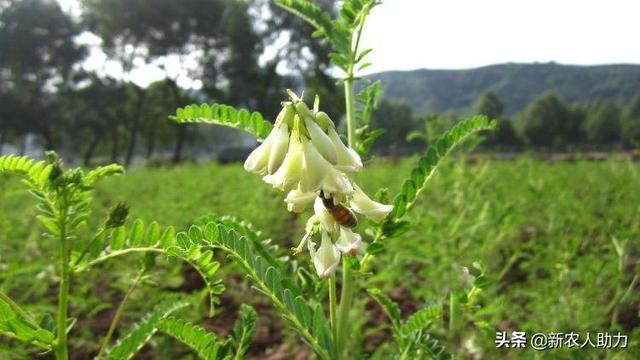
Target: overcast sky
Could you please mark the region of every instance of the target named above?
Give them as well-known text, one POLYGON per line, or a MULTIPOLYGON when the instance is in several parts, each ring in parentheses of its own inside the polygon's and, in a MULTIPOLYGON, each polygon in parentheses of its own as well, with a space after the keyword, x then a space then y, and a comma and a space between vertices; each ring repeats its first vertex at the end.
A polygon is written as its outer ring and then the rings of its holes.
MULTIPOLYGON (((368 58, 373 64, 365 73, 392 70, 405 70, 421 68, 442 69, 470 68, 503 62, 550 62, 586 65, 620 63, 640 63, 640 0, 412 0, 387 0, 374 10, 368 21, 362 46, 375 48, 368 58)), ((98 70, 117 76, 119 71, 116 63, 105 63, 106 57, 98 51, 93 51, 85 67, 91 70, 98 70)), ((132 74, 132 80, 143 86, 162 77, 165 73, 151 65, 143 65, 132 74)), ((58 0, 66 10, 77 11, 77 0, 58 0)), ((199 82, 184 78, 179 80, 182 86, 198 88, 199 82)), ((166 61, 168 68, 179 71, 177 59, 166 61)), ((85 42, 97 44, 99 39, 86 37, 85 42)))

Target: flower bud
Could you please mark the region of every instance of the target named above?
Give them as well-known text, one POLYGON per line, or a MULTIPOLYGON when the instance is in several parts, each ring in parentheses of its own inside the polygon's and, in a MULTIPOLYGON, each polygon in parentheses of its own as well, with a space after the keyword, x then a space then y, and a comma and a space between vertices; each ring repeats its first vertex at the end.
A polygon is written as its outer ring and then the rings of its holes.
POLYGON ((303 212, 308 206, 310 206, 318 195, 316 192, 302 192, 299 188, 290 191, 284 200, 287 204, 288 211, 299 213, 303 212))
POLYGON ((321 236, 322 238, 321 245, 317 251, 313 255, 313 260, 318 276, 323 277, 327 277, 333 275, 340 261, 340 253, 336 247, 332 242, 328 234, 323 231, 321 236))
POLYGON ((290 145, 283 162, 279 169, 274 174, 270 174, 263 177, 264 181, 270 184, 274 187, 283 190, 291 189, 290 188, 299 181, 302 173, 302 157, 301 146, 297 134, 291 136, 290 145))
POLYGON ((290 127, 291 127, 293 122, 293 118, 295 114, 295 110, 294 106, 290 103, 284 103, 282 109, 276 118, 275 124, 278 124, 283 123, 290 127))
POLYGON ((255 149, 251 153, 247 158, 244 164, 244 170, 260 174, 264 174, 266 171, 268 162, 270 157, 270 153, 272 145, 275 135, 275 131, 272 131, 262 143, 255 149))
POLYGON ((337 231, 339 226, 331 214, 326 208, 322 200, 318 196, 315 201, 313 206, 315 214, 315 217, 320 224, 322 229, 328 232, 333 233, 337 231))
POLYGON ((267 170, 269 174, 273 174, 279 168, 283 161, 288 149, 289 143, 289 137, 290 137, 288 124, 282 122, 277 125, 273 131, 275 133, 272 147, 269 155, 268 166, 267 170))
POLYGON ((359 234, 355 233, 349 229, 342 226, 340 228, 340 235, 335 245, 342 253, 347 254, 351 256, 356 256, 360 247, 362 242, 362 238, 359 234))
POLYGON ((304 138, 302 140, 303 162, 304 170, 300 182, 300 189, 304 192, 315 192, 320 190, 323 181, 332 166, 328 161, 324 159, 312 142, 304 138))
POLYGON ((320 111, 316 113, 315 117, 316 121, 323 130, 326 131, 330 129, 331 128, 335 128, 335 124, 325 112, 320 111))
POLYGON ((333 143, 329 137, 311 117, 304 118, 305 125, 309 133, 311 140, 318 150, 323 157, 332 164, 336 164, 337 160, 337 155, 336 150, 333 143))
POLYGON ((124 202, 118 202, 115 206, 111 208, 105 225, 106 228, 113 228, 121 226, 125 223, 126 218, 128 217, 129 211, 129 205, 124 202))
POLYGON ((351 209, 355 211, 366 216, 374 221, 378 223, 384 219, 393 209, 393 205, 386 205, 376 202, 372 200, 357 186, 355 186, 355 191, 350 202, 351 209))
POLYGON ((361 169, 363 165, 360 156, 352 148, 346 147, 333 127, 329 127, 328 132, 329 137, 333 143, 337 153, 337 161, 336 168, 342 171, 349 173, 353 173, 357 172, 361 169))

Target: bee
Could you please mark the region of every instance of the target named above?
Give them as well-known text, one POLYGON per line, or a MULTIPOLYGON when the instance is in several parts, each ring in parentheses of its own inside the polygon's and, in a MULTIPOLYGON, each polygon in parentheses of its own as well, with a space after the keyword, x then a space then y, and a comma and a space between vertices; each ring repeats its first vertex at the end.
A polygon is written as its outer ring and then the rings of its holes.
POLYGON ((357 224, 357 219, 353 212, 346 207, 341 204, 334 204, 333 198, 325 198, 323 193, 321 191, 320 196, 325 207, 332 216, 337 223, 343 226, 351 228, 355 227, 357 224))

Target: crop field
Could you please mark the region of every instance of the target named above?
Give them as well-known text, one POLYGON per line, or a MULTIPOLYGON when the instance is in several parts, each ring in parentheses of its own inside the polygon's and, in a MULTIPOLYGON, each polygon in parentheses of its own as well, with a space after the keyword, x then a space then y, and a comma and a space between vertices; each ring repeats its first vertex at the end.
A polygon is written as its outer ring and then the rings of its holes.
MULTIPOLYGON (((468 289, 468 274, 464 271, 475 262, 482 264, 486 281, 471 311, 445 333, 433 334, 452 352, 463 358, 559 358, 573 359, 592 358, 631 359, 639 357, 640 305, 637 282, 640 239, 640 163, 619 159, 549 163, 524 156, 513 161, 454 158, 441 165, 408 218, 416 225, 402 235, 383 243, 387 251, 373 259, 371 273, 362 275, 366 284, 380 288, 398 303, 404 318, 426 304, 445 303, 444 321, 450 321, 449 294, 468 289), (607 332, 628 334, 629 344, 626 350, 560 349, 537 352, 531 349, 496 349, 496 331, 586 333, 607 332)), ((298 245, 307 214, 296 215, 283 209, 284 194, 261 185, 260 177, 248 176, 239 164, 206 163, 154 168, 139 168, 101 182, 94 191, 94 217, 88 220, 89 228, 97 226, 109 208, 121 200, 131 205, 128 223, 137 218, 185 229, 201 215, 211 214, 235 216, 248 222, 279 246, 279 255, 291 257, 300 262, 308 262, 308 256, 294 256, 289 249, 298 245)), ((222 262, 221 273, 227 288, 213 318, 203 317, 208 306, 207 293, 197 274, 175 261, 158 255, 157 266, 132 294, 121 320, 123 328, 135 322, 162 298, 177 291, 188 293, 196 305, 180 310, 180 316, 223 335, 230 331, 240 302, 254 305, 259 315, 257 330, 249 356, 258 359, 307 358, 299 340, 282 331, 282 322, 266 301, 220 253, 215 255, 222 262)), ((34 200, 16 178, 7 176, 0 180, 0 288, 33 313, 55 312, 57 280, 54 265, 54 246, 35 218, 34 200)), ((79 323, 71 330, 74 358, 81 359, 95 355, 99 345, 94 339, 105 334, 116 305, 122 298, 143 256, 131 254, 99 266, 101 270, 74 277, 70 314, 79 323)), ((362 308, 369 316, 359 320, 364 330, 351 338, 363 348, 359 357, 384 358, 384 347, 392 335, 381 320, 383 310, 362 291, 355 296, 354 308, 362 308)), ((384 187, 392 197, 417 159, 397 160, 373 159, 366 176, 355 179, 371 194, 384 187)), ((189 350, 167 336, 156 336, 135 358, 189 358, 189 350)), ((33 350, 5 338, 0 341, 0 359, 27 359, 36 356, 33 350)))

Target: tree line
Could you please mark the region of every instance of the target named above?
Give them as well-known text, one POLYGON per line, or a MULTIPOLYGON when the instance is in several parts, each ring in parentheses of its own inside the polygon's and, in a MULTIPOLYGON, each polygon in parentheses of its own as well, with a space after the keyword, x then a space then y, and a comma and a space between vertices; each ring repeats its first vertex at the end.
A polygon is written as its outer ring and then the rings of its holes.
MULTIPOLYGON (((284 89, 304 87, 322 95, 325 104, 339 103, 341 95, 329 74, 330 63, 323 44, 309 41, 310 29, 299 20, 278 9, 268 0, 239 1, 235 0, 155 0, 151 3, 143 0, 80 0, 80 14, 63 11, 56 0, 7 0, 0 4, 0 145, 9 143, 24 153, 30 134, 42 148, 56 150, 89 164, 96 157, 129 164, 136 155, 150 159, 162 152, 175 161, 183 159, 186 146, 205 151, 236 143, 239 135, 223 129, 207 130, 194 126, 173 124, 167 118, 177 107, 200 102, 217 102, 264 111, 266 115, 277 113, 284 89), (120 76, 110 76, 100 69, 86 70, 87 59, 92 55, 92 47, 80 39, 88 34, 99 39, 99 48, 106 54, 108 63, 120 69, 120 76), (133 81, 136 67, 141 64, 154 64, 165 73, 162 79, 142 88, 133 81), (281 39, 289 40, 266 60, 259 59, 267 48, 281 39), (181 76, 200 81, 196 90, 179 87, 181 76), (170 58, 181 67, 178 71, 171 69, 170 58), (196 62, 190 67, 181 65, 186 61, 196 62), (286 67, 285 76, 277 67, 286 67)), ((333 9, 334 0, 319 1, 324 8, 333 9)))
MULTIPOLYGON (((25 153, 30 137, 43 149, 52 149, 87 165, 97 160, 130 164, 136 158, 177 162, 200 153, 208 155, 229 147, 252 146, 233 130, 175 124, 166 118, 177 108, 191 103, 216 102, 262 111, 266 117, 275 117, 285 88, 321 95, 323 108, 340 110, 343 99, 332 75, 326 45, 312 39, 311 30, 298 19, 274 8, 270 0, 153 0, 153 7, 145 0, 79 0, 79 13, 64 12, 56 0, 7 0, 0 3, 0 153, 3 144, 12 146, 17 153, 25 153), (99 69, 86 70, 86 63, 96 49, 80 40, 88 34, 96 38, 109 63, 120 68, 120 76, 110 77, 99 69), (161 79, 143 87, 133 81, 136 67, 141 64, 154 64, 165 73, 161 79), (200 82, 197 90, 184 88, 178 84, 185 76, 200 82), (195 63, 177 71, 170 66, 170 57, 176 63, 195 63), (261 57, 270 51, 270 58, 261 57)), ((499 121, 498 131, 488 135, 483 146, 504 152, 531 148, 558 151, 577 149, 611 149, 637 146, 640 142, 640 94, 627 105, 605 100, 570 105, 553 93, 543 93, 518 114, 506 116, 499 97, 487 91, 470 108, 470 114, 485 114, 499 121)), ((380 154, 408 154, 423 150, 424 143, 460 120, 462 114, 450 113, 416 116, 409 105, 382 100, 372 116, 372 127, 386 129, 386 134, 376 140, 373 150, 380 154)), ((336 0, 323 0, 316 3, 329 11, 335 9, 336 0)), ((338 121, 343 114, 332 112, 332 117, 338 121)))
MULTIPOLYGON (((628 104, 621 104, 612 100, 595 100, 583 103, 569 104, 558 95, 552 92, 543 93, 531 100, 523 110, 510 116, 505 114, 503 105, 493 91, 487 91, 478 97, 470 108, 469 114, 483 114, 498 121, 498 128, 495 132, 487 134, 482 146, 486 149, 502 151, 521 151, 527 149, 539 151, 571 151, 594 150, 605 151, 640 147, 640 94, 636 95, 628 104)), ((459 121, 462 116, 456 113, 430 114, 424 117, 414 115, 411 107, 403 102, 391 102, 383 100, 374 114, 372 122, 376 127, 391 129, 376 145, 375 150, 382 154, 405 154, 417 151, 440 133, 459 121)))

